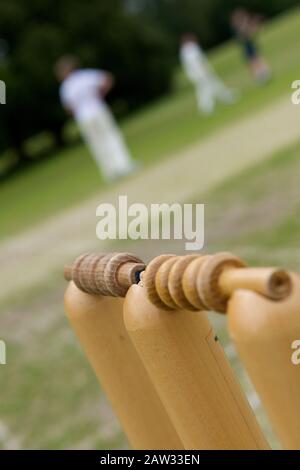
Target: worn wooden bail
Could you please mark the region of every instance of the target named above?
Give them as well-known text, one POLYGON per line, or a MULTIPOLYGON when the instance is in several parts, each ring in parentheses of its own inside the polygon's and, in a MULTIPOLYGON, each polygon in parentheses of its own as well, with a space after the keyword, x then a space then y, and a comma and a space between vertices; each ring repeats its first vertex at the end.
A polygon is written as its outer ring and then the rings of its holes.
POLYGON ((177 308, 195 311, 199 310, 198 306, 193 305, 189 300, 184 290, 183 280, 185 272, 189 266, 192 262, 201 258, 199 255, 188 255, 183 257, 179 257, 171 268, 169 275, 168 282, 168 288, 172 299, 177 308))
POLYGON ((155 278, 155 285, 157 293, 161 300, 165 305, 171 309, 178 309, 178 307, 174 300, 169 288, 169 278, 172 268, 177 262, 182 257, 174 256, 166 261, 161 265, 157 271, 155 278))
POLYGON ((233 254, 226 252, 222 252, 207 258, 201 265, 198 271, 196 279, 197 292, 201 300, 206 307, 206 309, 213 310, 222 313, 226 313, 229 295, 223 291, 219 283, 220 276, 225 269, 234 268, 242 268, 246 266, 243 260, 233 254))
POLYGON ((162 255, 155 258, 148 264, 146 269, 143 275, 143 283, 147 293, 148 298, 152 304, 160 308, 167 310, 171 310, 177 307, 171 307, 165 304, 160 297, 157 290, 156 283, 156 276, 158 271, 163 264, 169 260, 175 258, 176 260, 176 255, 167 254, 169 255, 162 255))
POLYGON ((206 307, 201 298, 198 291, 197 286, 197 275, 202 266, 207 260, 212 257, 209 255, 205 255, 203 256, 199 256, 194 260, 189 263, 184 272, 182 278, 182 287, 185 297, 188 301, 194 308, 194 309, 198 311, 202 310, 206 310, 206 307))
POLYGON ((114 253, 104 254, 86 254, 81 256, 76 259, 72 266, 66 266, 64 272, 66 280, 73 280, 76 286, 82 291, 90 294, 120 297, 124 297, 132 284, 137 283, 139 279, 138 274, 145 269, 145 265, 141 259, 129 253, 114 253))

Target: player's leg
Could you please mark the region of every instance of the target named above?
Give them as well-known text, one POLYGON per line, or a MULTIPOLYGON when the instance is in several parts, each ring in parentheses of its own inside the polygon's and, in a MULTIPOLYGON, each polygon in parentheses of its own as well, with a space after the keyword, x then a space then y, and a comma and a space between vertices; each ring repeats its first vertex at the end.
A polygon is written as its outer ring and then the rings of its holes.
POLYGON ((105 133, 105 127, 102 121, 101 116, 98 116, 85 123, 80 123, 80 129, 85 141, 88 146, 91 153, 97 165, 99 170, 102 174, 105 180, 110 181, 114 176, 114 170, 111 159, 109 157, 109 147, 107 144, 107 139, 105 133))
POLYGON ((214 110, 215 104, 213 89, 211 86, 210 81, 208 76, 207 78, 203 78, 197 82, 196 87, 196 92, 198 108, 200 112, 207 115, 211 114, 214 110))
POLYGON ((248 61, 251 72, 256 81, 261 84, 265 83, 270 80, 271 76, 271 71, 268 65, 261 55, 259 50, 256 44, 252 40, 248 40, 245 44, 245 51, 244 49, 246 60, 248 61))
POLYGON ((269 66, 261 56, 256 56, 251 58, 250 63, 250 68, 252 73, 254 77, 258 83, 265 83, 269 81, 271 77, 271 72, 269 66))
POLYGON ((212 74, 210 78, 211 87, 212 87, 215 98, 220 101, 227 104, 231 104, 237 101, 237 92, 234 91, 227 87, 221 79, 216 75, 212 74))
POLYGON ((113 116, 106 106, 103 110, 103 119, 105 127, 106 143, 107 149, 109 153, 114 174, 117 176, 129 173, 135 168, 135 166, 123 137, 113 116))

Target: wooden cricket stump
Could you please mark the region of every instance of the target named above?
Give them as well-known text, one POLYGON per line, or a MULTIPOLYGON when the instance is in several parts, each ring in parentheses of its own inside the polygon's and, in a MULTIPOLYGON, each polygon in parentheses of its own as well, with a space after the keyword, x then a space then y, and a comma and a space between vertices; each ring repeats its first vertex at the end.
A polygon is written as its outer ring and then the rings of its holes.
POLYGON ((235 344, 241 358, 260 397, 278 437, 285 449, 300 449, 300 365, 292 364, 292 344, 295 340, 300 339, 300 277, 296 274, 291 274, 292 291, 290 295, 280 301, 273 301, 262 295, 247 289, 237 290, 230 299, 228 310, 228 326, 231 337, 235 344))
POLYGON ((216 279, 217 274, 216 267, 226 259, 230 268, 245 269, 241 260, 229 254, 223 254, 217 259, 213 256, 189 256, 181 257, 170 255, 159 256, 148 265, 140 283, 131 287, 126 296, 124 307, 125 326, 139 354, 186 449, 268 449, 268 445, 257 423, 254 415, 237 381, 204 311, 213 305, 225 311, 228 295, 218 290, 216 279))
POLYGON ((72 324, 98 377, 110 399, 134 448, 197 449, 268 449, 268 445, 206 316, 206 309, 228 314, 230 332, 236 345, 282 441, 287 448, 298 446, 299 426, 296 413, 289 429, 287 416, 295 406, 300 383, 296 367, 282 370, 287 358, 287 345, 294 340, 296 313, 300 298, 295 289, 300 281, 298 277, 276 268, 248 268, 241 259, 229 253, 203 256, 195 255, 185 256, 163 255, 154 259, 146 268, 140 260, 129 254, 87 255, 79 258, 72 267, 65 270, 65 277, 71 282, 66 294, 66 310, 72 324), (293 400, 288 400, 288 392, 285 382, 293 385, 293 400), (276 349, 272 366, 272 343, 276 349), (274 345, 270 331, 274 332, 274 345), (123 308, 125 327, 122 319, 123 308))
POLYGON ((73 265, 65 268, 65 278, 70 281, 65 296, 65 309, 69 320, 101 385, 105 391, 122 425, 130 443, 134 449, 183 449, 182 444, 170 420, 128 335, 123 322, 123 299, 129 287, 139 279, 139 273, 145 268, 144 263, 133 255, 112 253, 107 255, 84 255, 77 259, 73 265))
POLYGON ((231 265, 226 253, 214 256, 199 275, 198 282, 199 292, 206 306, 217 311, 227 313, 229 333, 261 399, 276 433, 285 449, 300 449, 300 368, 292 362, 292 345, 295 340, 300 339, 300 275, 275 268, 244 268, 231 265), (218 297, 218 302, 213 298, 218 297), (223 298, 221 302, 220 293, 223 298))
POLYGON ((284 448, 289 449, 300 449, 300 405, 299 401, 300 381, 299 366, 292 363, 292 345, 295 340, 300 339, 300 276, 277 268, 247 268, 241 260, 228 253, 221 253, 216 255, 193 261, 175 276, 176 267, 172 268, 169 276, 167 293, 164 285, 165 279, 162 274, 166 267, 157 272, 153 289, 153 273, 145 283, 148 290, 148 298, 156 305, 162 307, 162 300, 169 309, 179 307, 192 309, 191 307, 213 310, 222 313, 227 313, 229 331, 232 339, 263 403, 275 430, 284 448), (181 284, 171 285, 174 277, 181 278, 181 284), (187 301, 192 304, 189 308, 187 301))

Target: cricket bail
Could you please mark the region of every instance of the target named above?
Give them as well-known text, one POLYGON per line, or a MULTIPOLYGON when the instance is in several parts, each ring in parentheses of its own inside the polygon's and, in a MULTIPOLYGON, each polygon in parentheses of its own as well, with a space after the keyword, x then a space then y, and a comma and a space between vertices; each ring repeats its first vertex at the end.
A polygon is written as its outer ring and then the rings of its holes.
POLYGON ((101 253, 97 254, 89 253, 80 256, 75 261, 72 266, 66 266, 64 270, 64 278, 69 281, 72 280, 79 289, 86 293, 98 295, 103 295, 117 297, 125 297, 128 290, 131 285, 137 283, 139 279, 139 273, 145 269, 145 265, 143 261, 135 255, 128 253, 113 253, 105 254, 101 253))
POLYGON ((72 266, 65 266, 64 273, 66 280, 73 280, 77 287, 85 293, 118 297, 125 297, 128 290, 133 284, 139 283, 141 272, 148 299, 152 304, 159 308, 172 311, 182 309, 193 311, 208 310, 213 310, 220 313, 226 313, 231 296, 238 289, 250 290, 276 301, 286 299, 292 292, 292 283, 289 272, 276 268, 257 268, 247 267, 242 259, 228 252, 222 252, 214 255, 196 255, 178 256, 171 254, 161 255, 153 259, 146 267, 143 261, 131 253, 85 254, 77 258, 72 266))
POLYGON ((274 268, 249 268, 242 259, 228 252, 222 252, 214 255, 190 255, 186 256, 162 255, 155 258, 148 265, 143 275, 143 281, 149 300, 157 307, 166 310, 174 310, 183 309, 192 311, 211 310, 221 313, 227 313, 228 302, 234 292, 239 289, 248 289, 276 301, 287 298, 292 290, 292 285, 290 274, 282 269, 274 268))
POLYGON ((232 267, 245 267, 245 263, 240 258, 236 257, 230 253, 221 253, 212 256, 190 255, 185 256, 163 255, 153 259, 147 267, 143 277, 144 284, 147 292, 148 299, 156 306, 168 310, 173 310, 184 309, 192 311, 207 310, 215 310, 219 312, 225 312, 229 295, 223 292, 219 284, 219 278, 224 268, 232 267))

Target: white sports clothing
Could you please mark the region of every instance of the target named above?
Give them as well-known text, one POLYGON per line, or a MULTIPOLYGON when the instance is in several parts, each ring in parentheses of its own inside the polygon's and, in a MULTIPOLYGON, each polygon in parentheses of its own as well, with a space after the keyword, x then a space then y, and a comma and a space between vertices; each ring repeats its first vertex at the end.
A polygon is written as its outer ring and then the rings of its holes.
POLYGON ((180 57, 181 63, 185 72, 187 76, 192 82, 196 83, 200 80, 206 78, 210 71, 210 67, 205 55, 200 47, 197 43, 191 41, 182 45, 180 52, 180 57))
POLYGON ((135 168, 126 145, 114 119, 107 106, 104 103, 102 107, 89 121, 79 123, 80 130, 91 151, 98 166, 102 171, 104 178, 109 181, 115 178, 126 174, 130 172, 135 168))
POLYGON ((215 106, 215 102, 218 100, 228 103, 232 103, 234 100, 234 95, 217 76, 213 70, 200 46, 193 40, 182 45, 180 51, 180 60, 185 73, 189 79, 195 85, 196 91, 197 102, 199 110, 205 114, 209 114, 213 112, 215 106))
POLYGON ((103 101, 100 95, 100 88, 105 79, 105 73, 99 70, 89 69, 85 69, 83 70, 76 70, 69 75, 62 83, 60 89, 60 95, 61 101, 65 108, 70 109, 77 122, 84 122, 89 120, 94 117, 103 105, 103 101))
POLYGON ((100 70, 88 69, 73 71, 62 83, 60 89, 60 96, 62 104, 66 109, 71 111, 88 146, 98 166, 106 180, 111 180, 117 177, 130 172, 134 166, 125 143, 113 116, 100 94, 100 89, 106 77, 106 73, 100 70))

